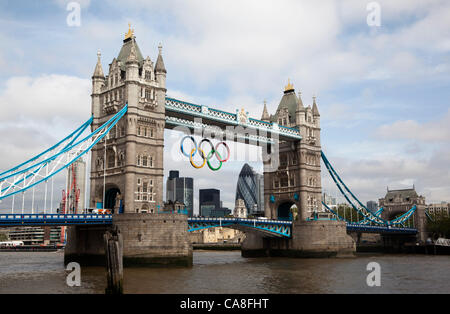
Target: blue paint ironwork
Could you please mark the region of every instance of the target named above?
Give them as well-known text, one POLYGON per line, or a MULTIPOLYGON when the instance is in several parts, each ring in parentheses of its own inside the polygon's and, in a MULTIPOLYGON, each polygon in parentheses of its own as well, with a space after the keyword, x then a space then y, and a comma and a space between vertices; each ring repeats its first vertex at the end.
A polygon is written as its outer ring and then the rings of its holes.
POLYGON ((127 104, 105 123, 90 134, 79 140, 77 139, 92 122, 92 118, 87 121, 80 127, 60 142, 29 160, 2 173, 4 176, 0 178, 0 200, 25 191, 49 179, 64 169, 66 169, 85 154, 106 135, 117 122, 124 116, 127 111, 127 104), (61 150, 46 158, 33 164, 32 163, 61 145, 64 142, 70 139, 70 142, 64 146, 61 150), (48 170, 53 161, 57 164, 45 175, 38 175, 39 171, 47 166, 48 170), (55 160, 67 155, 67 161, 61 166, 57 163, 62 163, 55 160), (72 151, 78 149, 74 157, 69 156, 72 151), (41 178, 33 183, 30 183, 36 176, 41 178), (30 179, 29 184, 25 185, 26 179, 30 179), (86 148, 82 147, 82 143, 88 146, 86 148), (24 166, 26 168, 19 169, 24 166))
POLYGON ((244 122, 239 121, 239 117, 238 113, 231 113, 216 109, 183 101, 169 97, 166 97, 165 107, 166 111, 166 122, 168 125, 179 126, 184 126, 190 128, 206 128, 210 126, 208 124, 198 123, 191 121, 195 118, 201 118, 232 126, 244 125, 248 128, 264 132, 265 136, 260 135, 246 138, 256 140, 267 143, 273 143, 275 140, 268 135, 276 134, 284 140, 297 141, 301 139, 300 131, 296 128, 282 126, 272 122, 267 122, 252 118, 249 118, 244 122), (185 116, 191 120, 180 118, 177 116, 172 116, 170 112, 177 113, 181 113, 185 116))
POLYGON ((373 214, 351 191, 345 184, 330 163, 323 152, 321 150, 321 155, 325 165, 333 180, 341 193, 352 207, 356 211, 362 215, 366 219, 375 224, 380 225, 388 225, 386 226, 395 225, 403 225, 406 220, 410 218, 417 208, 415 205, 403 215, 397 218, 390 221, 385 220, 380 217, 373 214), (359 208, 354 205, 342 188, 341 183, 345 189, 351 196, 360 206, 359 208))
POLYGON ((205 229, 217 227, 235 227, 242 226, 255 229, 272 235, 274 236, 290 238, 291 236, 292 225, 292 221, 271 220, 267 219, 261 219, 231 218, 208 218, 194 217, 192 218, 188 218, 188 232, 205 229))
POLYGON ((15 226, 46 226, 50 225, 54 226, 81 225, 107 225, 112 223, 112 215, 102 214, 5 214, 0 216, 0 226, 4 227, 15 226))

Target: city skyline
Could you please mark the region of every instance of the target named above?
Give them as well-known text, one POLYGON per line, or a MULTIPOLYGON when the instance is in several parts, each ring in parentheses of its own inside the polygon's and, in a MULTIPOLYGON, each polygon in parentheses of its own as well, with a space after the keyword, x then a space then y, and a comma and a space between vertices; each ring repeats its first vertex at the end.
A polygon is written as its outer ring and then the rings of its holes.
MULTIPOLYGON (((449 91, 445 87, 450 81, 450 67, 445 55, 450 49, 448 42, 448 19, 444 18, 450 10, 449 3, 434 0, 426 5, 413 0, 406 6, 379 0, 382 10, 381 28, 365 26, 367 13, 365 6, 352 1, 342 5, 333 0, 314 7, 302 2, 289 2, 289 13, 282 6, 272 13, 269 3, 262 3, 251 17, 255 25, 266 31, 264 38, 259 37, 249 21, 240 20, 253 7, 245 1, 238 15, 233 6, 216 3, 203 11, 198 9, 198 2, 175 6, 159 3, 124 5, 123 1, 99 3, 81 0, 81 27, 71 27, 66 24, 66 1, 47 1, 38 11, 34 3, 12 5, 0 3, 2 46, 0 60, 3 70, 0 76, 0 102, 3 107, 1 128, 14 131, 10 137, 2 138, 1 143, 11 154, 9 159, 1 159, 0 168, 5 169, 39 151, 65 135, 90 114, 90 80, 95 66, 97 50, 101 51, 104 70, 119 51, 123 35, 131 22, 144 57, 148 55, 156 62, 158 43, 162 43, 167 75, 168 95, 230 111, 244 107, 252 117, 261 118, 264 98, 270 114, 274 114, 289 77, 297 92, 301 91, 304 104, 309 106, 315 93, 321 114, 323 147, 348 185, 365 201, 383 197, 387 185, 393 188, 406 188, 415 184, 418 193, 424 195, 428 204, 450 200, 450 177, 448 173, 450 132, 449 91), (162 12, 177 18, 177 26, 191 26, 186 30, 173 26, 155 12, 162 12), (128 18, 140 10, 152 18, 128 18), (194 32, 199 40, 191 41, 189 30, 194 32), (294 14, 298 19, 286 19, 285 14, 294 14), (14 42, 14 49, 7 49, 6 42, 14 42), (5 30, 15 27, 15 36, 5 30), (195 24, 187 15, 196 16, 195 24), (199 26, 210 25, 210 31, 199 26), (49 117, 42 112, 53 112, 49 117), (292 37, 292 29, 298 30, 292 37), (294 55, 285 52, 294 50, 294 55)), ((184 171, 186 177, 193 177, 198 184, 196 188, 216 187, 223 192, 224 206, 232 208, 237 177, 245 160, 233 159, 216 174, 206 169, 194 170, 186 160, 173 160, 171 153, 165 153, 164 162, 184 171)), ((166 145, 178 151, 179 135, 165 131, 166 145)), ((330 189, 328 175, 322 170, 324 191, 330 189)), ((261 172, 261 162, 248 163, 261 172)))

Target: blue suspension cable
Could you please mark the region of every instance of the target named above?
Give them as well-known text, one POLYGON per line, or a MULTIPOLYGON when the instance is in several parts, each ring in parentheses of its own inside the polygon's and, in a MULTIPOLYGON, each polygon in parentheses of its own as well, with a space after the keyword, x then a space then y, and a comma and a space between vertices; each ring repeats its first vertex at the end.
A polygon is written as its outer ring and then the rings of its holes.
MULTIPOLYGON (((0 200, 18 193, 23 192, 48 179, 52 177, 64 169, 68 167, 77 160, 88 151, 104 137, 110 130, 123 116, 127 112, 128 105, 126 104, 121 110, 100 127, 89 135, 84 138, 76 143, 71 145, 67 147, 57 154, 45 160, 40 162, 33 166, 26 169, 37 167, 35 166, 41 165, 39 169, 30 174, 26 177, 14 183, 15 185, 19 183, 33 175, 43 167, 42 163, 47 163, 52 160, 64 153, 68 151, 91 138, 94 135, 98 133, 103 129, 107 128, 104 134, 100 136, 87 148, 81 152, 69 162, 56 171, 40 180, 32 184, 25 188, 23 188, 0 197, 0 200)), ((9 186, 1 190, 3 191, 9 188, 9 186)), ((25 170, 22 170, 18 173, 21 173, 25 170)), ((0 182, 4 180, 5 179, 0 179, 0 182)))

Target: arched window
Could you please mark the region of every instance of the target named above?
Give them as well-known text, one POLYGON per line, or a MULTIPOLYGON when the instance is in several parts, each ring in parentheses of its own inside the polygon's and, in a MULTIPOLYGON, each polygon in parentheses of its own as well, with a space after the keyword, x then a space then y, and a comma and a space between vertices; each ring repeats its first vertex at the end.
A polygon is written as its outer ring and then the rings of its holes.
POLYGON ((120 152, 118 162, 118 166, 123 166, 125 161, 125 156, 124 152, 120 152))
POLYGON ((153 157, 151 156, 149 156, 149 167, 152 168, 153 168, 153 157))
POLYGON ((140 166, 141 164, 141 156, 139 155, 137 155, 137 166, 140 166))
POLYGON ((114 168, 115 166, 115 154, 113 150, 108 150, 107 153, 107 164, 108 168, 114 168))
POLYGON ((101 158, 97 158, 96 164, 97 170, 103 170, 103 159, 101 158))
POLYGON ((142 156, 142 165, 143 167, 147 167, 148 165, 148 163, 147 156, 142 156))

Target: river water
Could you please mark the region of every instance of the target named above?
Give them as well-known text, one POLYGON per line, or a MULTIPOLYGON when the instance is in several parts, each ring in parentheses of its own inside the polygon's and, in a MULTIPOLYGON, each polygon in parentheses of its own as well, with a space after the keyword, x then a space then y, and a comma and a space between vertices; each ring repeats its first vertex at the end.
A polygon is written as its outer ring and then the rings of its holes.
MULTIPOLYGON (((450 293, 450 256, 410 255, 381 255, 376 254, 362 255, 352 258, 308 259, 276 258, 242 258, 239 251, 194 251, 194 265, 190 268, 125 268, 124 273, 124 293, 225 293, 345 293, 450 293), (366 269, 368 262, 378 262, 381 268, 381 287, 369 287, 366 282, 366 278, 370 272, 366 269)), ((69 287, 66 283, 66 277, 69 272, 64 269, 62 252, 0 252, 0 293, 104 293, 106 282, 105 268, 99 267, 84 267, 81 271, 81 287, 69 287)))

